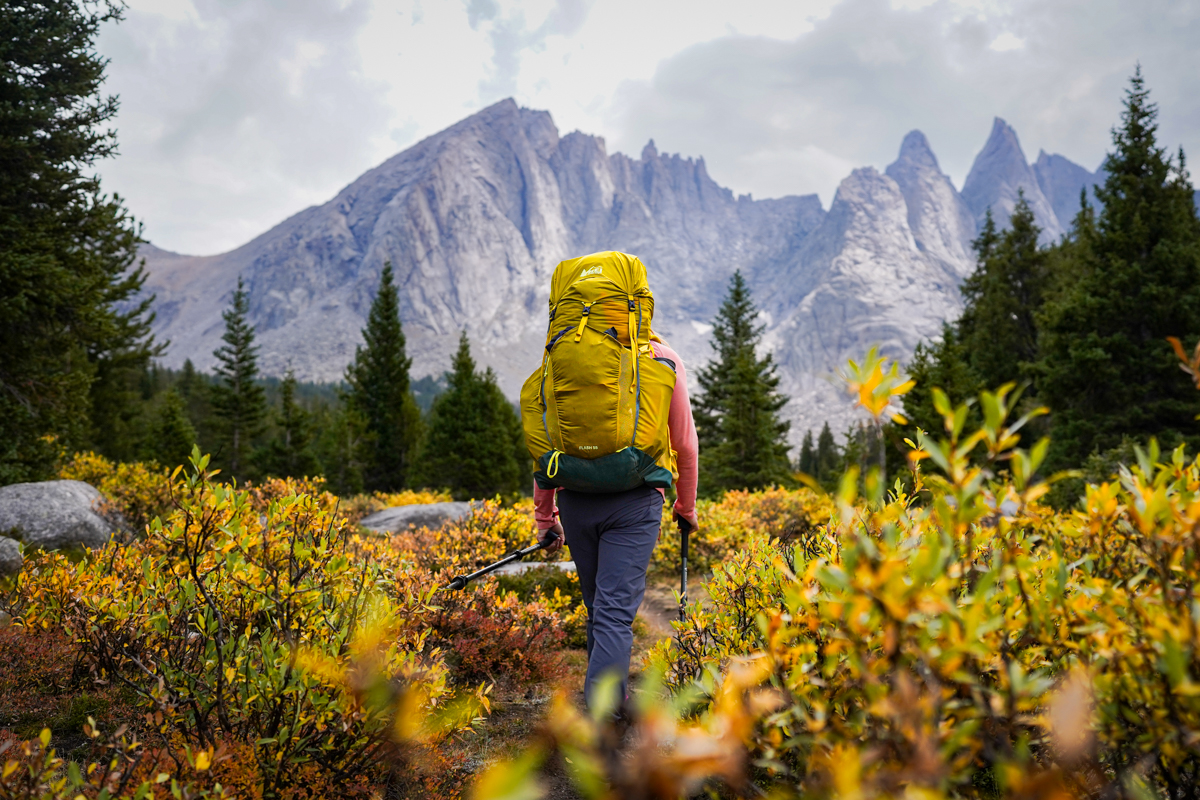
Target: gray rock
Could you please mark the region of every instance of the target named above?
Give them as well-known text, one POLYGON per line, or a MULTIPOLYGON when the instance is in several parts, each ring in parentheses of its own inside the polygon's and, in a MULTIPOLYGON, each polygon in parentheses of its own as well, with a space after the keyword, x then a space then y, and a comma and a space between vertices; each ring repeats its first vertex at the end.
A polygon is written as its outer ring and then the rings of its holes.
POLYGON ((427 527, 436 528, 448 522, 460 520, 470 514, 472 507, 470 502, 461 501, 399 506, 384 509, 366 517, 359 523, 364 527, 377 532, 393 533, 413 528, 427 527))
POLYGON ((0 577, 16 574, 20 572, 23 563, 23 559, 18 542, 12 539, 0 536, 0 577))
POLYGON ((978 225, 982 225, 987 209, 991 209, 998 229, 1007 227, 1021 189, 1034 214, 1036 223, 1042 230, 1042 241, 1056 242, 1064 230, 1050 202, 1043 194, 1034 171, 1025 158, 1016 133, 1005 121, 997 117, 994 122, 992 131, 982 151, 978 154, 964 183, 962 197, 975 216, 978 225))
POLYGON ((1053 208, 1061 227, 1065 230, 1069 229, 1073 220, 1079 211, 1081 191, 1087 189, 1089 203, 1098 208, 1098 203, 1095 193, 1095 185, 1102 179, 1098 175, 1060 155, 1047 155, 1043 149, 1032 167, 1040 188, 1053 208))
POLYGON ((58 480, 34 483, 21 483, 0 487, 0 532, 16 537, 28 548, 61 549, 79 546, 94 548, 106 544, 117 527, 100 515, 102 496, 95 488, 84 482, 71 480, 58 480))
POLYGON ((778 281, 766 295, 771 324, 763 341, 773 350, 780 372, 782 390, 792 398, 785 410, 793 423, 793 438, 827 420, 833 429, 842 432, 858 414, 833 376, 849 357, 860 356, 872 342, 885 354, 904 361, 918 342, 938 335, 942 319, 957 316, 962 308, 957 286, 970 264, 941 258, 921 247, 910 224, 909 209, 899 183, 871 167, 855 170, 839 187, 825 221, 805 242, 794 262, 781 271, 778 281))
POLYGON ((494 574, 501 575, 518 575, 531 569, 545 567, 549 567, 566 572, 576 572, 576 566, 573 561, 563 562, 533 562, 517 561, 503 566, 496 569, 494 574))

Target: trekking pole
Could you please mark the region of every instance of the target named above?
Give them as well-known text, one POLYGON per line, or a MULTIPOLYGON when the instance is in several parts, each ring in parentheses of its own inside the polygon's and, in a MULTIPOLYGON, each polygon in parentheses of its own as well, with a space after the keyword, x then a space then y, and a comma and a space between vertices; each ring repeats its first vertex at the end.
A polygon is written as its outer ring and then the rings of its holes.
POLYGON ((550 542, 538 542, 531 546, 514 552, 487 566, 467 575, 455 576, 450 583, 446 584, 443 588, 447 590, 454 590, 463 589, 469 582, 492 572, 508 564, 521 559, 528 555, 545 548, 550 542))
POLYGON ((688 557, 689 535, 692 528, 691 524, 681 517, 676 517, 681 536, 681 588, 679 610, 680 622, 686 621, 687 588, 688 576, 688 557))

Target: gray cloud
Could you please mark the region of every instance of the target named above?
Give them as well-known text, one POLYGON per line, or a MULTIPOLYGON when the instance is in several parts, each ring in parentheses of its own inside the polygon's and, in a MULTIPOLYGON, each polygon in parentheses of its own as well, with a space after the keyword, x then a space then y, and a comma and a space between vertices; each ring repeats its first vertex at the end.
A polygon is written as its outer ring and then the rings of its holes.
POLYGON ((595 0, 557 0, 542 23, 534 29, 529 28, 523 11, 517 10, 503 17, 496 0, 465 0, 470 27, 477 30, 485 23, 489 23, 489 35, 493 50, 492 73, 480 81, 480 100, 484 105, 517 93, 517 80, 520 70, 520 53, 526 49, 536 51, 544 47, 546 39, 552 35, 572 36, 581 29, 595 0))
POLYGON ((736 189, 766 196, 820 190, 826 201, 848 165, 890 163, 905 132, 916 127, 926 132, 943 166, 960 184, 988 133, 994 115, 1013 123, 1031 160, 1039 148, 1064 155, 1094 170, 1110 144, 1109 129, 1117 122, 1123 89, 1138 59, 1162 111, 1160 137, 1168 147, 1200 148, 1200 50, 1200 3, 1157 0, 1130 3, 1123 0, 1015 0, 1002 12, 983 16, 945 0, 914 10, 895 9, 885 0, 846 0, 808 33, 791 42, 736 36, 696 45, 661 63, 651 82, 623 84, 612 105, 622 127, 614 145, 634 153, 652 136, 661 149, 705 156, 714 178, 736 189), (1012 44, 1014 37, 1024 46, 999 52, 990 45, 1012 44))
POLYGON ((103 31, 99 48, 111 58, 108 88, 120 93, 123 108, 118 119, 122 156, 102 166, 106 187, 124 194, 135 214, 149 218, 147 234, 152 241, 189 252, 212 253, 240 244, 279 221, 280 197, 288 198, 287 208, 324 200, 350 176, 372 165, 371 137, 383 133, 388 115, 379 100, 382 92, 362 77, 355 38, 369 16, 367 0, 296 0, 244 3, 231 0, 195 0, 191 18, 176 20, 133 10, 124 22, 103 31))

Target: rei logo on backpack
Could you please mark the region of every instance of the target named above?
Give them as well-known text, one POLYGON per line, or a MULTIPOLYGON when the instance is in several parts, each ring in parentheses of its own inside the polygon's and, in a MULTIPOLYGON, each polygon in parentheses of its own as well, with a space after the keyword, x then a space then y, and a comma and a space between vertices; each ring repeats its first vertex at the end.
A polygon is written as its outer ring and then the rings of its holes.
POLYGON ((553 275, 549 307, 550 322, 541 365, 529 378, 521 390, 521 413, 527 447, 536 464, 535 479, 541 488, 561 488, 589 492, 618 492, 644 485, 669 488, 677 475, 674 451, 670 447, 668 416, 676 375, 669 361, 656 359, 651 345, 654 302, 641 260, 625 253, 607 251, 560 262, 553 275))

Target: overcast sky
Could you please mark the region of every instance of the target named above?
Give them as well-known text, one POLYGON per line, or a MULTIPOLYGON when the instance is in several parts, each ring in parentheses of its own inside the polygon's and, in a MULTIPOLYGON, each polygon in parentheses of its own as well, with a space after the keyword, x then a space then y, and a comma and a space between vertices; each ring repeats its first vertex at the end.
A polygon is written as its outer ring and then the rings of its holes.
POLYGON ((713 178, 737 192, 764 197, 817 192, 827 207, 840 180, 855 166, 889 164, 907 130, 924 130, 946 171, 959 187, 997 115, 1014 125, 1030 161, 1042 147, 1094 169, 1106 153, 1127 78, 1139 60, 1161 110, 1161 141, 1200 155, 1200 0, 543 0, 130 0, 126 21, 104 29, 98 46, 111 61, 107 89, 122 97, 118 127, 121 155, 101 166, 106 188, 122 194, 154 244, 184 253, 210 254, 236 247, 306 206, 324 202, 365 170, 419 140, 504 97, 551 112, 562 134, 576 129, 606 137, 609 150, 638 154, 649 137, 664 151, 704 157, 713 178))

